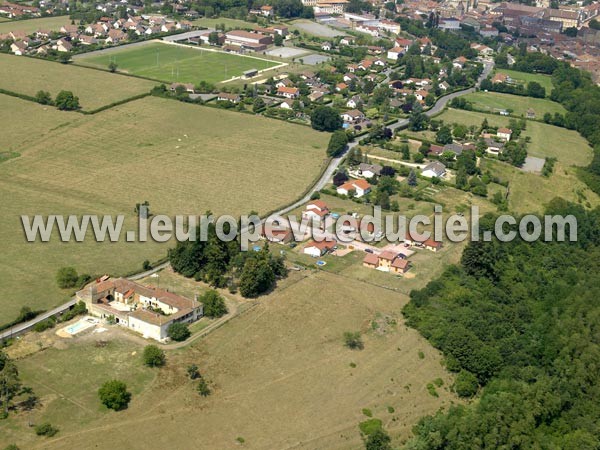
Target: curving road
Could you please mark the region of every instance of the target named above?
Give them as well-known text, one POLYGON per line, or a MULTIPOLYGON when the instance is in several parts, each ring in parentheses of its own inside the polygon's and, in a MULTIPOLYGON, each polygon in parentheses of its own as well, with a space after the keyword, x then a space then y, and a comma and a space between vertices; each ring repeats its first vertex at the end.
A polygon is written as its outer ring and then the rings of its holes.
MULTIPOLYGON (((332 159, 319 179, 308 193, 300 199, 293 203, 272 214, 273 215, 283 215, 301 206, 309 201, 311 196, 314 191, 319 191, 325 187, 343 160, 347 152, 359 144, 356 140, 349 143, 344 153, 339 156, 332 159)), ((0 333, 0 340, 6 339, 23 333, 29 330, 36 324, 53 316, 61 313, 72 307, 76 302, 74 298, 64 304, 40 315, 28 322, 16 325, 0 333)), ((435 116, 444 110, 448 103, 453 99, 476 91, 476 87, 466 89, 449 94, 439 98, 435 104, 428 110, 424 113, 430 117, 435 116)), ((134 280, 143 278, 167 267, 170 263, 166 262, 149 271, 145 271, 128 278, 134 280)), ((481 82, 490 74, 494 66, 493 62, 486 62, 482 73, 478 79, 476 86, 479 86, 481 82)), ((401 129, 409 125, 408 119, 401 119, 387 126, 391 130, 401 129)), ((248 229, 243 229, 239 231, 244 233, 248 229)), ((262 220, 264 224, 266 218, 262 220)))

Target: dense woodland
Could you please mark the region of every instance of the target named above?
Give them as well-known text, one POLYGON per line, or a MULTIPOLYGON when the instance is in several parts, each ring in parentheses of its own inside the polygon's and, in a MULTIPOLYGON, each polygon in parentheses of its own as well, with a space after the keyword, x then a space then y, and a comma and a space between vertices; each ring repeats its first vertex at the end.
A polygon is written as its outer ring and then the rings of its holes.
MULTIPOLYGON (((466 406, 453 406, 449 410, 421 420, 414 430, 416 436, 407 446, 411 449, 529 449, 534 448, 583 450, 600 448, 600 236, 600 208, 590 212, 556 198, 548 207, 547 214, 575 214, 578 220, 578 242, 529 243, 519 240, 510 243, 490 242, 472 242, 465 251, 460 265, 451 267, 437 280, 429 283, 426 288, 411 293, 411 302, 403 309, 409 325, 415 327, 436 347, 444 353, 447 368, 458 373, 455 389, 460 396, 470 397, 483 388, 479 399, 466 406)), ((487 215, 482 222, 482 231, 491 227, 493 218, 487 215)))

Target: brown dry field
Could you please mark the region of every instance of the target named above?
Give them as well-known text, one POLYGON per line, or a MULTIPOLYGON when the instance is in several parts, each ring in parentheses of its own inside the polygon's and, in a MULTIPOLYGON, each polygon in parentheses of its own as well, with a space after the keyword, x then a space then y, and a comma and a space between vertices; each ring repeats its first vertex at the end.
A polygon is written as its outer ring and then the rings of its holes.
POLYGON ((29 131, 27 127, 18 127, 19 131, 8 130, 7 147, 22 156, 0 163, 0 197, 5 199, 0 226, 0 240, 4 243, 0 259, 0 325, 15 318, 21 306, 28 305, 35 309, 54 306, 67 300, 72 292, 58 289, 54 279, 58 267, 73 265, 80 273, 99 275, 103 273, 122 274, 141 268, 144 260, 154 261, 165 256, 172 243, 126 243, 124 235, 118 243, 95 243, 89 234, 85 242, 60 242, 56 234, 49 243, 27 243, 22 230, 20 215, 51 214, 69 215, 94 214, 126 215, 124 230, 137 230, 134 204, 148 200, 152 214, 203 214, 209 210, 216 214, 239 215, 253 210, 264 213, 290 203, 300 196, 317 178, 325 162, 325 150, 329 135, 304 127, 270 119, 151 97, 136 101, 90 116, 73 113, 61 113, 31 102, 0 95, 0 117, 8 121, 12 113, 18 118, 39 117, 38 126, 29 131))
POLYGON ((54 438, 39 438, 26 428, 26 415, 15 416, 0 426, 0 444, 15 442, 23 448, 66 449, 81 448, 176 449, 240 449, 237 437, 243 437, 247 449, 337 449, 360 448, 362 444, 358 424, 368 418, 362 412, 363 407, 371 409, 374 417, 381 419, 398 444, 410 436, 411 428, 419 418, 457 400, 447 389, 453 382, 440 363, 441 357, 416 331, 405 326, 399 311, 407 301, 406 295, 323 272, 292 272, 275 292, 261 299, 256 306, 187 348, 168 352, 168 366, 157 371, 154 380, 148 380, 146 369, 140 373, 138 356, 123 357, 136 346, 124 338, 127 332, 117 332, 113 337, 120 347, 114 353, 119 363, 119 378, 133 385, 135 394, 128 410, 117 413, 104 411, 93 394, 88 378, 95 380, 117 361, 108 359, 98 362, 92 336, 73 339, 72 349, 49 349, 21 361, 26 384, 32 378, 40 381, 30 383, 37 394, 52 401, 33 413, 35 423, 48 419, 62 430, 54 438), (194 362, 211 384, 214 393, 206 398, 199 396, 185 374, 185 366, 194 362), (356 330, 363 331, 365 349, 353 352, 343 346, 342 333, 356 330), (50 358, 70 361, 73 367, 64 371, 68 381, 76 374, 81 381, 74 381, 79 388, 62 383, 63 375, 48 369, 50 358), (438 377, 444 381, 437 398, 428 393, 426 386, 438 377), (380 325, 376 331, 371 324, 375 319, 380 325), (73 360, 73 355, 89 355, 73 360), (389 323, 385 319, 393 319, 397 324, 389 323), (396 412, 387 412, 390 405, 396 412))

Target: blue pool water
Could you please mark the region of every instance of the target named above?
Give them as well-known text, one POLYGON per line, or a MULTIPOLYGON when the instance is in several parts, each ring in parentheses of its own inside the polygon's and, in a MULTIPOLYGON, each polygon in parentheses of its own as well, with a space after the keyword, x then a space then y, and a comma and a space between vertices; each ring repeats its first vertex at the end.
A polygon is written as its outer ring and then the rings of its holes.
POLYGON ((71 334, 75 334, 82 329, 85 325, 85 324, 81 322, 77 322, 77 323, 67 328, 67 332, 71 334))
POLYGON ((326 265, 326 262, 321 260, 320 260, 316 262, 317 267, 318 266, 322 266, 326 265))

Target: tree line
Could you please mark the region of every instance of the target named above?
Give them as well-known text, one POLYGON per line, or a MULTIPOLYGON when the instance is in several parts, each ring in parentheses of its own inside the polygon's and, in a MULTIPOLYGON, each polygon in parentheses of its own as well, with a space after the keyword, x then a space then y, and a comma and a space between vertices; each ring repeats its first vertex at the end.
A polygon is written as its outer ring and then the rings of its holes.
MULTIPOLYGON (((525 242, 519 239, 509 243, 492 242, 472 242, 465 250, 460 265, 448 268, 440 278, 429 283, 425 288, 410 294, 411 300, 403 312, 410 326, 417 328, 432 344, 444 353, 446 368, 457 373, 454 389, 459 396, 470 397, 482 392, 479 401, 465 406, 453 406, 448 410, 422 419, 414 430, 415 436, 406 447, 410 449, 527 448, 595 449, 600 448, 600 372, 596 369, 600 363, 600 339, 596 331, 600 325, 600 220, 600 208, 590 211, 560 199, 554 199, 547 207, 546 214, 575 215, 578 220, 578 242, 525 242)), ((481 221, 482 232, 493 228, 494 217, 489 215, 481 221)))

